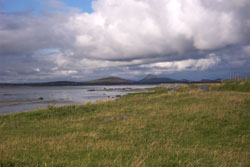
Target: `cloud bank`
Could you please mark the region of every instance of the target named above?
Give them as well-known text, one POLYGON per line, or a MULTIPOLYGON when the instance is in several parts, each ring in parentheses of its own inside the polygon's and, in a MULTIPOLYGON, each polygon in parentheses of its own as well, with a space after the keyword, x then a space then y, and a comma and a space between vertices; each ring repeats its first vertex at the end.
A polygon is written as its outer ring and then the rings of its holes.
POLYGON ((16 13, 0 12, 0 81, 5 81, 65 79, 75 79, 84 80, 111 75, 132 75, 130 77, 138 76, 148 73, 166 74, 185 71, 206 71, 213 68, 218 69, 237 71, 246 73, 250 66, 241 66, 250 63, 250 0, 244 0, 125 0, 97 0, 93 2, 93 13, 83 13, 79 10, 71 8, 59 1, 51 0, 46 3, 49 7, 58 8, 58 10, 45 10, 38 14, 28 11, 16 13))

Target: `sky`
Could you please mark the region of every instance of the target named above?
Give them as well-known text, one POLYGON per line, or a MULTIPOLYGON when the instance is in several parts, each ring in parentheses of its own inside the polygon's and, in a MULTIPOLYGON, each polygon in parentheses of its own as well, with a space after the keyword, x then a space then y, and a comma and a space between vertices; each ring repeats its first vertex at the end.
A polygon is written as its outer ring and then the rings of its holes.
POLYGON ((0 0, 0 82, 42 82, 63 80, 78 81, 86 81, 104 77, 115 76, 135 80, 141 79, 147 75, 151 74, 179 79, 186 79, 195 80, 220 78, 225 79, 239 74, 243 77, 250 76, 250 0, 125 0, 81 0, 0 0))

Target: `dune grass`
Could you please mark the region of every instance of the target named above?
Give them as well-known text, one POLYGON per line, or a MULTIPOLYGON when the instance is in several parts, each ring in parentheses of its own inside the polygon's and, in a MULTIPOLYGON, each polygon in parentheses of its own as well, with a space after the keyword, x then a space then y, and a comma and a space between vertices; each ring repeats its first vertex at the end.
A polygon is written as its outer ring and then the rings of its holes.
POLYGON ((45 110, 40 110, 18 114, 9 115, 0 117, 0 167, 39 167, 43 166, 54 167, 94 167, 98 166, 105 167, 121 166, 136 167, 144 166, 146 167, 167 166, 171 167, 178 166, 187 166, 208 167, 212 166, 231 167, 248 167, 250 162, 250 93, 243 92, 221 91, 204 92, 198 89, 192 88, 183 89, 173 94, 169 94, 167 89, 156 88, 155 92, 125 95, 121 98, 114 101, 101 102, 80 106, 76 106, 56 107, 50 106, 45 110))

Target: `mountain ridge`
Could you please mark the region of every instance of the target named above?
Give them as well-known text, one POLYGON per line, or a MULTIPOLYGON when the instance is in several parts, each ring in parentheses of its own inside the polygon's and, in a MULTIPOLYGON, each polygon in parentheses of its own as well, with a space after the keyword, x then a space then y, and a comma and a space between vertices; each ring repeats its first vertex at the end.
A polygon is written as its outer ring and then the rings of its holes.
POLYGON ((199 81, 190 81, 185 79, 179 80, 174 79, 166 77, 163 77, 155 75, 149 74, 142 79, 138 81, 134 81, 118 77, 113 77, 115 76, 110 77, 102 78, 94 80, 84 82, 64 81, 47 82, 35 83, 0 83, 0 86, 79 86, 98 85, 124 85, 129 84, 127 85, 134 84, 152 84, 171 83, 217 83, 221 81, 221 80, 216 79, 216 80, 203 79, 199 81))

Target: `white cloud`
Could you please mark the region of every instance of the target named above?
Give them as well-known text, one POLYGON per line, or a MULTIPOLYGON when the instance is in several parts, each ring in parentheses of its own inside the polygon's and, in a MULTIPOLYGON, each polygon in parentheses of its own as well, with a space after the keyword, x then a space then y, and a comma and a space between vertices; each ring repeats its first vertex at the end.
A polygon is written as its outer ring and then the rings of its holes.
MULTIPOLYGON (((212 50, 235 44, 241 43, 245 41, 245 33, 250 33, 241 30, 250 28, 247 22, 250 20, 250 16, 246 18, 240 15, 241 10, 249 9, 250 5, 248 1, 222 1, 212 0, 217 5, 200 0, 185 1, 183 0, 159 0, 155 1, 143 0, 99 0, 94 2, 94 8, 95 12, 92 14, 79 14, 71 19, 71 26, 75 27, 75 31, 77 32, 75 45, 77 49, 87 57, 102 59, 115 59, 142 58, 152 56, 164 56, 175 53, 184 53, 189 50, 212 50)), ((175 55, 185 59, 185 54, 175 55)))
POLYGON ((192 59, 191 59, 179 61, 167 62, 154 63, 146 65, 141 65, 141 67, 152 68, 158 68, 162 70, 160 71, 170 72, 187 71, 202 70, 206 70, 212 67, 217 64, 221 61, 219 57, 218 58, 215 54, 211 54, 206 58, 196 60, 192 59))
POLYGON ((1 75, 34 75, 28 70, 40 69, 39 73, 45 77, 46 74, 51 76, 74 76, 78 78, 80 74, 92 74, 98 69, 106 69, 106 74, 111 67, 114 73, 117 71, 112 68, 119 68, 131 75, 136 75, 145 72, 143 68, 151 68, 159 73, 190 70, 204 70, 212 68, 221 61, 227 61, 231 64, 235 64, 239 58, 241 63, 249 59, 250 29, 250 0, 244 0, 130 0, 97 0, 93 2, 94 13, 82 13, 78 10, 74 10, 57 0, 47 0, 46 2, 50 7, 61 8, 66 8, 70 10, 45 11, 39 15, 32 13, 14 14, 4 13, 0 13, 0 63, 1 75), (222 53, 205 57, 209 53, 214 53, 227 50, 227 48, 236 46, 243 47, 239 54, 232 54, 226 58, 222 53), (124 70, 127 67, 131 67, 131 69, 124 70), (40 54, 41 50, 45 53, 40 54))

